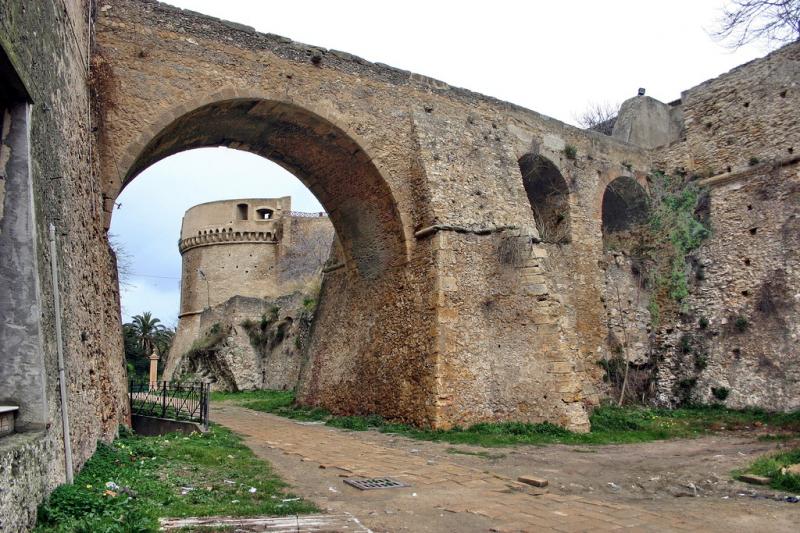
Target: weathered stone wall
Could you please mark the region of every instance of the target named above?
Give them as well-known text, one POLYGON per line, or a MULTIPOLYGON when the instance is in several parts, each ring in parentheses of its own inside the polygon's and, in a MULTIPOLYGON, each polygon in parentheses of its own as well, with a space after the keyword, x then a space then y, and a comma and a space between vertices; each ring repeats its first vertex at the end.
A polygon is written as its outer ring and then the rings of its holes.
POLYGON ((26 531, 36 522, 36 509, 40 500, 53 489, 54 484, 58 478, 58 473, 51 470, 53 466, 61 462, 63 453, 60 442, 44 431, 34 431, 14 434, 0 438, 0 531, 17 532, 26 531))
POLYGON ((636 265, 628 254, 617 251, 607 251, 600 267, 604 272, 603 306, 607 315, 608 340, 605 347, 607 351, 603 355, 604 360, 623 355, 633 364, 640 365, 646 362, 650 355, 650 328, 651 318, 648 306, 651 294, 634 270, 636 265))
POLYGON ((655 155, 657 165, 668 172, 682 171, 700 178, 699 184, 709 187, 711 236, 697 252, 687 268, 691 286, 684 321, 663 326, 658 333, 664 359, 658 373, 658 402, 671 405, 682 399, 724 403, 729 406, 787 410, 799 408, 800 376, 796 371, 800 354, 797 343, 799 316, 798 244, 800 205, 797 149, 800 145, 800 117, 796 111, 800 105, 800 44, 792 44, 682 93, 681 105, 685 120, 685 140, 655 155), (724 391, 715 396, 712 389, 729 391, 726 397, 724 391))
POLYGON ((214 390, 236 391, 262 389, 296 389, 300 373, 305 360, 304 353, 308 335, 308 330, 313 314, 304 304, 306 295, 297 292, 274 299, 255 298, 236 296, 221 304, 205 310, 196 316, 198 321, 195 345, 177 360, 173 376, 179 380, 188 377, 210 381, 214 390), (198 350, 197 345, 209 344, 207 348, 198 350), (211 337, 217 341, 210 344, 205 341, 211 337))
POLYGON ((679 400, 682 392, 695 401, 711 403, 721 401, 731 407, 758 407, 768 409, 792 410, 800 408, 800 351, 798 341, 800 332, 800 175, 795 165, 771 170, 755 171, 748 177, 711 186, 710 217, 713 235, 697 252, 689 276, 692 281, 691 293, 687 301, 687 319, 672 326, 672 333, 663 333, 665 357, 658 376, 658 402, 671 405, 679 400), (726 398, 714 397, 713 389, 730 391, 726 398))
MULTIPOLYGON (((20 443, 24 433, 3 442, 0 459, 4 467, 0 485, 0 514, 13 532, 31 527, 37 504, 57 484, 64 481, 64 457, 58 389, 53 300, 47 226, 56 225, 63 324, 64 349, 73 458, 78 469, 94 451, 98 439, 110 440, 116 433, 118 424, 128 420, 117 286, 114 263, 105 234, 102 217, 102 191, 93 164, 89 72, 90 31, 88 2, 78 0, 31 2, 13 0, 0 4, 0 43, 30 94, 30 172, 34 210, 33 238, 36 260, 33 264, 40 296, 26 304, 38 321, 40 336, 30 344, 29 362, 42 358, 45 434, 29 434, 30 443, 20 443)), ((3 298, 16 287, 2 285, 3 298)))
MULTIPOLYGON (((103 103, 106 118, 101 146, 107 197, 114 198, 122 185, 155 160, 191 147, 223 144, 265 155, 291 169, 316 195, 330 215, 341 245, 343 265, 327 272, 300 399, 339 412, 378 412, 393 418, 424 424, 444 425, 513 416, 511 407, 560 389, 571 397, 569 407, 554 401, 513 415, 534 420, 548 417, 585 429, 585 403, 596 403, 595 370, 567 385, 561 367, 550 369, 548 362, 567 362, 577 368, 594 361, 605 336, 605 320, 599 305, 602 281, 595 264, 602 254, 598 213, 605 183, 624 173, 644 174, 650 163, 645 151, 602 135, 581 131, 538 114, 434 80, 344 54, 297 43, 152 2, 115 0, 103 12, 97 34, 113 88, 103 103), (533 319, 517 330, 510 352, 499 356, 495 344, 469 335, 469 361, 459 361, 451 346, 441 350, 437 340, 448 327, 442 320, 456 301, 475 303, 492 298, 493 282, 473 281, 475 263, 496 269, 495 241, 511 230, 538 238, 517 162, 526 153, 542 154, 569 169, 578 287, 563 305, 575 307, 575 330, 563 334, 572 340, 556 344, 554 332, 540 335, 533 319), (446 381, 458 373, 439 372, 442 368, 496 359, 502 368, 520 363, 545 372, 531 388, 507 387, 489 392, 490 375, 464 390, 446 381), (468 246, 474 263, 458 257, 439 263, 436 235, 452 234, 456 243, 462 236, 473 234, 468 246), (444 301, 436 295, 445 278, 464 276, 465 283, 444 301), (468 410, 458 414, 446 402, 468 410)), ((519 278, 507 298, 513 313, 528 314, 536 305, 536 295, 524 292, 532 282, 519 278)), ((479 324, 488 339, 508 326, 501 315, 479 324)), ((461 318, 453 327, 477 327, 470 318, 461 318)))
POLYGON ((656 162, 664 166, 671 173, 676 167, 701 177, 707 177, 748 168, 753 161, 766 162, 796 157, 800 148, 800 116, 794 111, 800 104, 800 90, 797 83, 800 70, 800 44, 795 43, 784 47, 764 57, 740 66, 725 74, 705 82, 682 93, 680 106, 685 123, 685 141, 677 143, 662 151, 654 154, 656 162))

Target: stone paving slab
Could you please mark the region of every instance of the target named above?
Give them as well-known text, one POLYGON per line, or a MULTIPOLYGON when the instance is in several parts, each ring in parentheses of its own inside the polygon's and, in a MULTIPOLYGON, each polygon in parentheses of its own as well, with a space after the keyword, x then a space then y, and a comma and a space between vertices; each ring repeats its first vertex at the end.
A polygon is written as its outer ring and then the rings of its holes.
MULTIPOLYGON (((491 524, 490 528, 479 527, 471 531, 731 531, 701 513, 652 512, 640 506, 574 496, 563 496, 525 485, 513 479, 444 461, 430 462, 410 451, 386 447, 359 439, 359 432, 348 432, 320 425, 302 425, 288 419, 229 405, 212 407, 213 420, 245 436, 249 446, 258 441, 304 462, 325 466, 319 472, 328 470, 348 473, 339 475, 370 477, 393 477, 412 484, 412 488, 370 492, 384 494, 359 495, 358 505, 362 511, 369 508, 369 501, 379 502, 391 501, 398 513, 407 512, 410 520, 421 514, 441 517, 442 527, 438 528, 435 522, 426 522, 424 531, 448 531, 447 515, 456 515, 465 523, 470 524, 470 516, 491 524)), ((357 508, 349 509, 345 500, 338 511, 353 513, 368 527, 372 528, 370 517, 360 515, 357 508)))

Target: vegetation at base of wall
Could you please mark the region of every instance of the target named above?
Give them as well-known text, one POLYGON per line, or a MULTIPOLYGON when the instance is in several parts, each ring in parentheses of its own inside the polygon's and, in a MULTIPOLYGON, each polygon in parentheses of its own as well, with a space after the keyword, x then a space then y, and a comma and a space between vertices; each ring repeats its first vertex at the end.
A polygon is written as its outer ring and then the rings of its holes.
POLYGON ((37 532, 137 532, 158 531, 158 517, 285 515, 315 512, 313 504, 294 497, 285 491, 287 486, 275 476, 268 464, 255 457, 252 451, 241 443, 241 439, 226 428, 214 425, 207 434, 173 434, 160 437, 142 437, 127 433, 110 445, 100 443, 95 453, 76 477, 74 484, 58 487, 39 508, 37 532))
POLYGON ((734 472, 734 477, 738 478, 744 474, 753 474, 766 477, 771 480, 770 486, 775 489, 795 493, 800 493, 800 475, 796 475, 786 472, 786 467, 795 464, 800 464, 800 447, 796 447, 790 450, 766 455, 759 458, 748 467, 746 469, 734 472))
POLYGON ((605 444, 639 442, 677 438, 695 437, 717 431, 758 428, 780 433, 800 431, 800 413, 769 413, 759 410, 733 410, 718 406, 694 406, 671 410, 631 406, 621 407, 606 405, 596 408, 590 418, 592 429, 590 433, 575 433, 550 423, 501 422, 475 424, 466 428, 458 427, 447 430, 429 430, 388 421, 377 415, 361 416, 336 416, 320 408, 312 408, 296 405, 293 391, 278 391, 263 390, 238 393, 212 393, 212 401, 232 401, 243 407, 300 420, 324 421, 329 426, 358 431, 373 429, 381 432, 397 434, 415 439, 491 447, 504 445, 561 443, 572 444, 605 444))

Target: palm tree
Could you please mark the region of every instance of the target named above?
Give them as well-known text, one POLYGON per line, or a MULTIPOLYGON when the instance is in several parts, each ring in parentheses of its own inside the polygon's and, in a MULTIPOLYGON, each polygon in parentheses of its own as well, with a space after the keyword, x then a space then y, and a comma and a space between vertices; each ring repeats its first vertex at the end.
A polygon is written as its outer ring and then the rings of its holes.
POLYGON ((125 325, 130 327, 130 330, 137 342, 142 352, 145 356, 149 356, 157 348, 161 351, 164 347, 166 341, 171 340, 173 333, 161 323, 160 319, 152 317, 152 312, 144 312, 140 315, 136 315, 132 317, 132 322, 125 325))

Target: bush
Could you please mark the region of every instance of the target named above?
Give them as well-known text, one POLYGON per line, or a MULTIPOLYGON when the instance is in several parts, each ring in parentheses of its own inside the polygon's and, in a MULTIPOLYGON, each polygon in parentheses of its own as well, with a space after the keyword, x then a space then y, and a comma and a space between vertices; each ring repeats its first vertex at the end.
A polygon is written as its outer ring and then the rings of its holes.
POLYGON ((566 158, 570 160, 575 160, 577 156, 577 150, 575 146, 567 144, 564 148, 563 152, 566 158))
POLYGON ((694 365, 696 370, 701 371, 707 368, 708 364, 708 356, 705 354, 696 353, 695 356, 694 365))
POLYGON ((718 400, 722 402, 726 400, 729 395, 729 389, 725 387, 712 387, 711 391, 714 397, 718 400))
POLYGON ((734 322, 734 326, 737 331, 741 333, 745 332, 749 326, 749 322, 747 318, 743 316, 737 316, 734 322))

